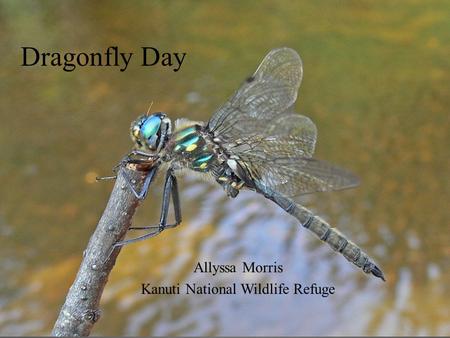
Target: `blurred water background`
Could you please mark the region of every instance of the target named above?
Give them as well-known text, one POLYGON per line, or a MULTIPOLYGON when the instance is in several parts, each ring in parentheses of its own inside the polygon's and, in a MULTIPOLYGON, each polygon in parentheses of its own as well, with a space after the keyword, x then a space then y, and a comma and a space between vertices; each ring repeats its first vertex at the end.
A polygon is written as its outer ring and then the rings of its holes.
MULTIPOLYGON (((362 273, 303 229, 278 207, 253 193, 241 193, 234 201, 227 198, 221 188, 188 176, 181 181, 182 225, 153 239, 126 247, 121 253, 102 297, 103 316, 94 328, 94 335, 328 335, 375 335, 450 334, 449 157, 450 5, 448 1, 357 1, 106 2, 0 1, 0 159, 0 335, 49 334, 80 262, 81 255, 107 201, 113 183, 95 183, 94 176, 108 174, 115 163, 131 148, 128 132, 129 124, 153 102, 152 111, 166 111, 171 117, 205 121, 254 69, 270 49, 286 45, 299 51, 304 63, 304 77, 296 109, 316 122, 319 133, 315 156, 347 167, 361 177, 361 186, 354 190, 305 196, 304 204, 344 232, 374 258, 384 270, 388 282, 383 283, 362 273), (33 46, 44 52, 103 51, 109 46, 119 46, 122 51, 138 53, 141 46, 153 46, 163 51, 188 53, 179 72, 161 67, 143 67, 132 61, 125 72, 106 67, 80 68, 70 73, 51 67, 21 67, 20 46, 33 46), (167 285, 186 282, 219 285, 252 281, 335 285, 337 293, 329 298, 297 296, 140 295, 140 284, 167 285), (193 274, 196 262, 240 265, 242 261, 284 265, 282 274, 193 274)), ((134 219, 136 225, 152 224, 158 220, 162 180, 157 181, 134 219)))

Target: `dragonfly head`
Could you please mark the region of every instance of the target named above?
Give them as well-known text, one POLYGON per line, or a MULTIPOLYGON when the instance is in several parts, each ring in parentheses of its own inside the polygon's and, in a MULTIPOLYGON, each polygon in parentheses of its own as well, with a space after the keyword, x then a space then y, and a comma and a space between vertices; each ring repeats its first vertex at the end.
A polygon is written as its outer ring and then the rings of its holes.
POLYGON ((132 122, 130 130, 131 138, 139 150, 140 149, 146 151, 154 152, 158 153, 164 146, 171 134, 171 120, 163 113, 159 112, 150 115, 144 114, 134 121, 132 122))

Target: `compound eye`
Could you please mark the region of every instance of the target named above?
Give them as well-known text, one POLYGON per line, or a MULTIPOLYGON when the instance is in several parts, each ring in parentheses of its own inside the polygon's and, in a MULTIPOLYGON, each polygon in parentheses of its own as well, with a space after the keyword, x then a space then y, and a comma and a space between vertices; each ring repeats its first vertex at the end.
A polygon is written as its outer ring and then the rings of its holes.
POLYGON ((161 120, 159 116, 151 116, 144 122, 141 128, 141 132, 144 138, 149 139, 157 133, 161 125, 161 120))

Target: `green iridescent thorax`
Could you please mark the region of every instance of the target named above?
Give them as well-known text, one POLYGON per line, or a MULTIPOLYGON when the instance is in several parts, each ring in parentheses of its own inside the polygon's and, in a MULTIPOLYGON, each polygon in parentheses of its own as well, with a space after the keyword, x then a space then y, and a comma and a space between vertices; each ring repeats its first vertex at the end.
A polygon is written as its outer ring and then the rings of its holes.
POLYGON ((208 171, 210 165, 214 160, 214 153, 200 132, 200 126, 194 125, 182 129, 176 132, 172 135, 173 145, 171 150, 173 157, 185 161, 190 169, 203 172, 208 171))

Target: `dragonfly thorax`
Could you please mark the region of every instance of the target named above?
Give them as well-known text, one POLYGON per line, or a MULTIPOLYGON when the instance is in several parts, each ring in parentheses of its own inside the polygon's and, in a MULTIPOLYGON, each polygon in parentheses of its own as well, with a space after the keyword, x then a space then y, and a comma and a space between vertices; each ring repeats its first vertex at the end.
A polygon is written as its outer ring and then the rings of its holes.
POLYGON ((163 148, 170 137, 172 132, 171 121, 164 113, 160 112, 151 115, 145 114, 140 116, 139 118, 132 122, 130 129, 130 135, 137 148, 149 152, 147 151, 158 153, 163 148))

